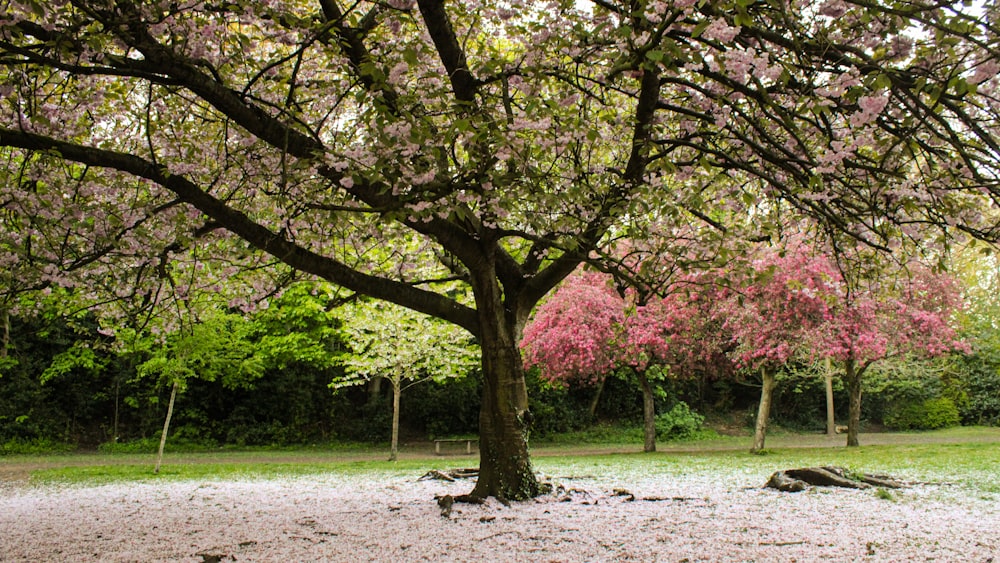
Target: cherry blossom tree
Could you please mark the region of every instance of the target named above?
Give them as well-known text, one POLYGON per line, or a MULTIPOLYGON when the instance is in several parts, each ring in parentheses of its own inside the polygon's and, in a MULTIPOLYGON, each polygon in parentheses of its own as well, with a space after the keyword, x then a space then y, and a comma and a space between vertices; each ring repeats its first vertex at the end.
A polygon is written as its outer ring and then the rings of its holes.
POLYGON ((759 372, 763 382, 755 427, 754 440, 751 452, 763 451, 772 395, 776 382, 776 374, 793 358, 807 356, 810 352, 805 350, 815 332, 830 316, 829 310, 839 284, 839 273, 827 258, 802 245, 782 249, 770 248, 764 250, 762 257, 754 261, 750 276, 745 286, 738 289, 717 309, 737 346, 730 353, 740 368, 759 372))
POLYGON ((119 252, 153 268, 176 241, 192 241, 238 268, 267 254, 289 268, 453 323, 475 336, 482 346, 481 472, 473 496, 524 499, 541 491, 528 457, 527 395, 517 342, 534 305, 621 228, 642 239, 647 219, 697 223, 733 239, 767 237, 780 224, 805 216, 874 248, 888 249, 895 237, 920 238, 924 226, 953 227, 990 240, 998 236, 996 218, 981 210, 998 202, 997 6, 967 7, 962 3, 810 1, 789 4, 634 0, 522 2, 416 0, 367 1, 307 0, 285 3, 88 0, 23 1, 5 3, 0 14, 0 145, 5 163, 0 199, 17 230, 17 263, 37 265, 46 283, 81 284, 70 276, 99 268, 119 252), (474 302, 455 297, 454 280, 469 287, 474 302))
POLYGON ((937 272, 918 263, 911 263, 894 275, 884 270, 880 279, 859 280, 851 271, 843 279, 836 301, 831 308, 828 321, 817 330, 813 342, 819 356, 831 358, 842 365, 849 397, 848 446, 857 446, 861 415, 862 377, 867 369, 876 362, 891 357, 905 355, 932 357, 952 351, 968 351, 968 346, 958 338, 950 323, 952 315, 961 308, 961 292, 956 279, 947 273, 937 272))
POLYGON ((570 276, 551 297, 543 303, 525 329, 522 343, 526 366, 540 366, 543 376, 555 381, 598 381, 619 370, 625 369, 635 376, 642 391, 644 422, 644 452, 652 452, 656 450, 655 395, 652 379, 683 364, 682 359, 689 358, 693 332, 686 329, 693 325, 688 318, 689 310, 679 307, 686 301, 670 296, 663 298, 652 296, 637 302, 637 293, 633 290, 618 292, 610 275, 594 272, 580 272, 570 276))

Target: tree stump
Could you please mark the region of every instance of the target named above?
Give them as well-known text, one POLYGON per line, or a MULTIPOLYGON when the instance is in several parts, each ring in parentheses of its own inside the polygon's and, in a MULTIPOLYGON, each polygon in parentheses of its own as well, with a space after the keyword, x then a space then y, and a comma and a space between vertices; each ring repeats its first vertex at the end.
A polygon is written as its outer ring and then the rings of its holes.
POLYGON ((862 473, 852 473, 842 467, 828 466, 817 466, 779 471, 772 474, 765 487, 787 492, 797 492, 805 490, 812 486, 837 487, 856 489, 866 489, 874 486, 894 489, 904 487, 904 482, 886 475, 862 473))

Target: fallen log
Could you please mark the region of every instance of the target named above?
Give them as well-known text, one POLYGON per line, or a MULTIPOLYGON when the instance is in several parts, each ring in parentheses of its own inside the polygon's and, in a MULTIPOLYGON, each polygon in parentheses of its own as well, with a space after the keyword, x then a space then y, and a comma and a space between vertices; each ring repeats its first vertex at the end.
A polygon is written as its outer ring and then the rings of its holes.
POLYGON ((886 475, 861 473, 853 473, 841 467, 829 466, 818 466, 778 471, 771 475, 765 487, 787 492, 797 492, 805 490, 811 486, 838 487, 854 489, 867 489, 873 487, 894 488, 900 488, 904 486, 904 482, 886 475))

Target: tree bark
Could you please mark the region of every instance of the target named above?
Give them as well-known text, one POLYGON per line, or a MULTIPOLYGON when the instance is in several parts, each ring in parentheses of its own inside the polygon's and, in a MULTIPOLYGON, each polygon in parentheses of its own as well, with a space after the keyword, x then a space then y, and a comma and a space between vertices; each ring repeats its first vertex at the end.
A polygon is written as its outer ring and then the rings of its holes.
POLYGON ((473 284, 480 323, 483 379, 482 402, 480 414, 480 469, 477 484, 469 496, 480 500, 491 496, 504 500, 525 500, 540 495, 542 488, 535 475, 529 457, 528 440, 531 418, 522 359, 518 345, 527 313, 519 314, 504 304, 502 291, 492 271, 487 271, 474 278, 473 284))
POLYGON ((845 361, 845 377, 848 389, 849 399, 849 413, 847 439, 847 447, 855 447, 859 446, 859 430, 861 414, 861 402, 862 398, 861 379, 862 370, 858 368, 854 359, 850 358, 845 361))
POLYGON ((754 442, 750 453, 760 453, 764 448, 767 426, 771 405, 773 390, 776 384, 776 378, 774 372, 770 370, 762 370, 762 388, 755 427, 754 442))
POLYGON ((179 382, 175 381, 173 385, 168 405, 168 408, 161 436, 156 463, 154 469, 154 474, 158 474, 161 466, 164 450, 176 397, 179 386, 179 382))
POLYGON ((399 418, 399 412, 401 389, 401 382, 396 379, 391 379, 393 395, 391 440, 389 461, 396 461, 398 457, 399 418))
POLYGON ((827 436, 833 436, 836 434, 835 409, 833 393, 833 372, 831 364, 831 360, 827 358, 825 364, 825 386, 826 398, 827 420, 827 436))
POLYGON ((639 381, 643 396, 644 437, 644 452, 649 453, 656 451, 656 437, 655 414, 654 396, 652 386, 644 370, 635 370, 639 381))

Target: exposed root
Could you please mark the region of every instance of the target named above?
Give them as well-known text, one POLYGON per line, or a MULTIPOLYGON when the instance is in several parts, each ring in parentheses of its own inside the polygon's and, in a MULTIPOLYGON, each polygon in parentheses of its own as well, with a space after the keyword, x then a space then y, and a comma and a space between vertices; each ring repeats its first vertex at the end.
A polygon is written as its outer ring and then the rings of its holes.
MULTIPOLYGON (((480 505, 485 504, 486 501, 487 500, 481 497, 468 494, 461 495, 454 496, 455 502, 480 505)), ((502 504, 505 501, 498 499, 502 504)), ((505 503, 506 506, 509 506, 509 503, 505 503)))
POLYGON ((441 512, 441 516, 445 518, 449 518, 451 514, 455 499, 452 495, 446 495, 437 497, 437 503, 440 508, 441 512))
POLYGON ((874 486, 879 487, 896 489, 905 486, 904 482, 886 475, 862 473, 858 474, 852 473, 842 467, 828 466, 793 469, 775 472, 764 486, 786 492, 797 492, 805 490, 812 486, 838 487, 856 489, 867 489, 874 486))
POLYGON ((479 473, 478 469, 470 468, 460 468, 446 471, 430 470, 417 480, 441 480, 451 482, 461 479, 468 479, 478 477, 479 473))

